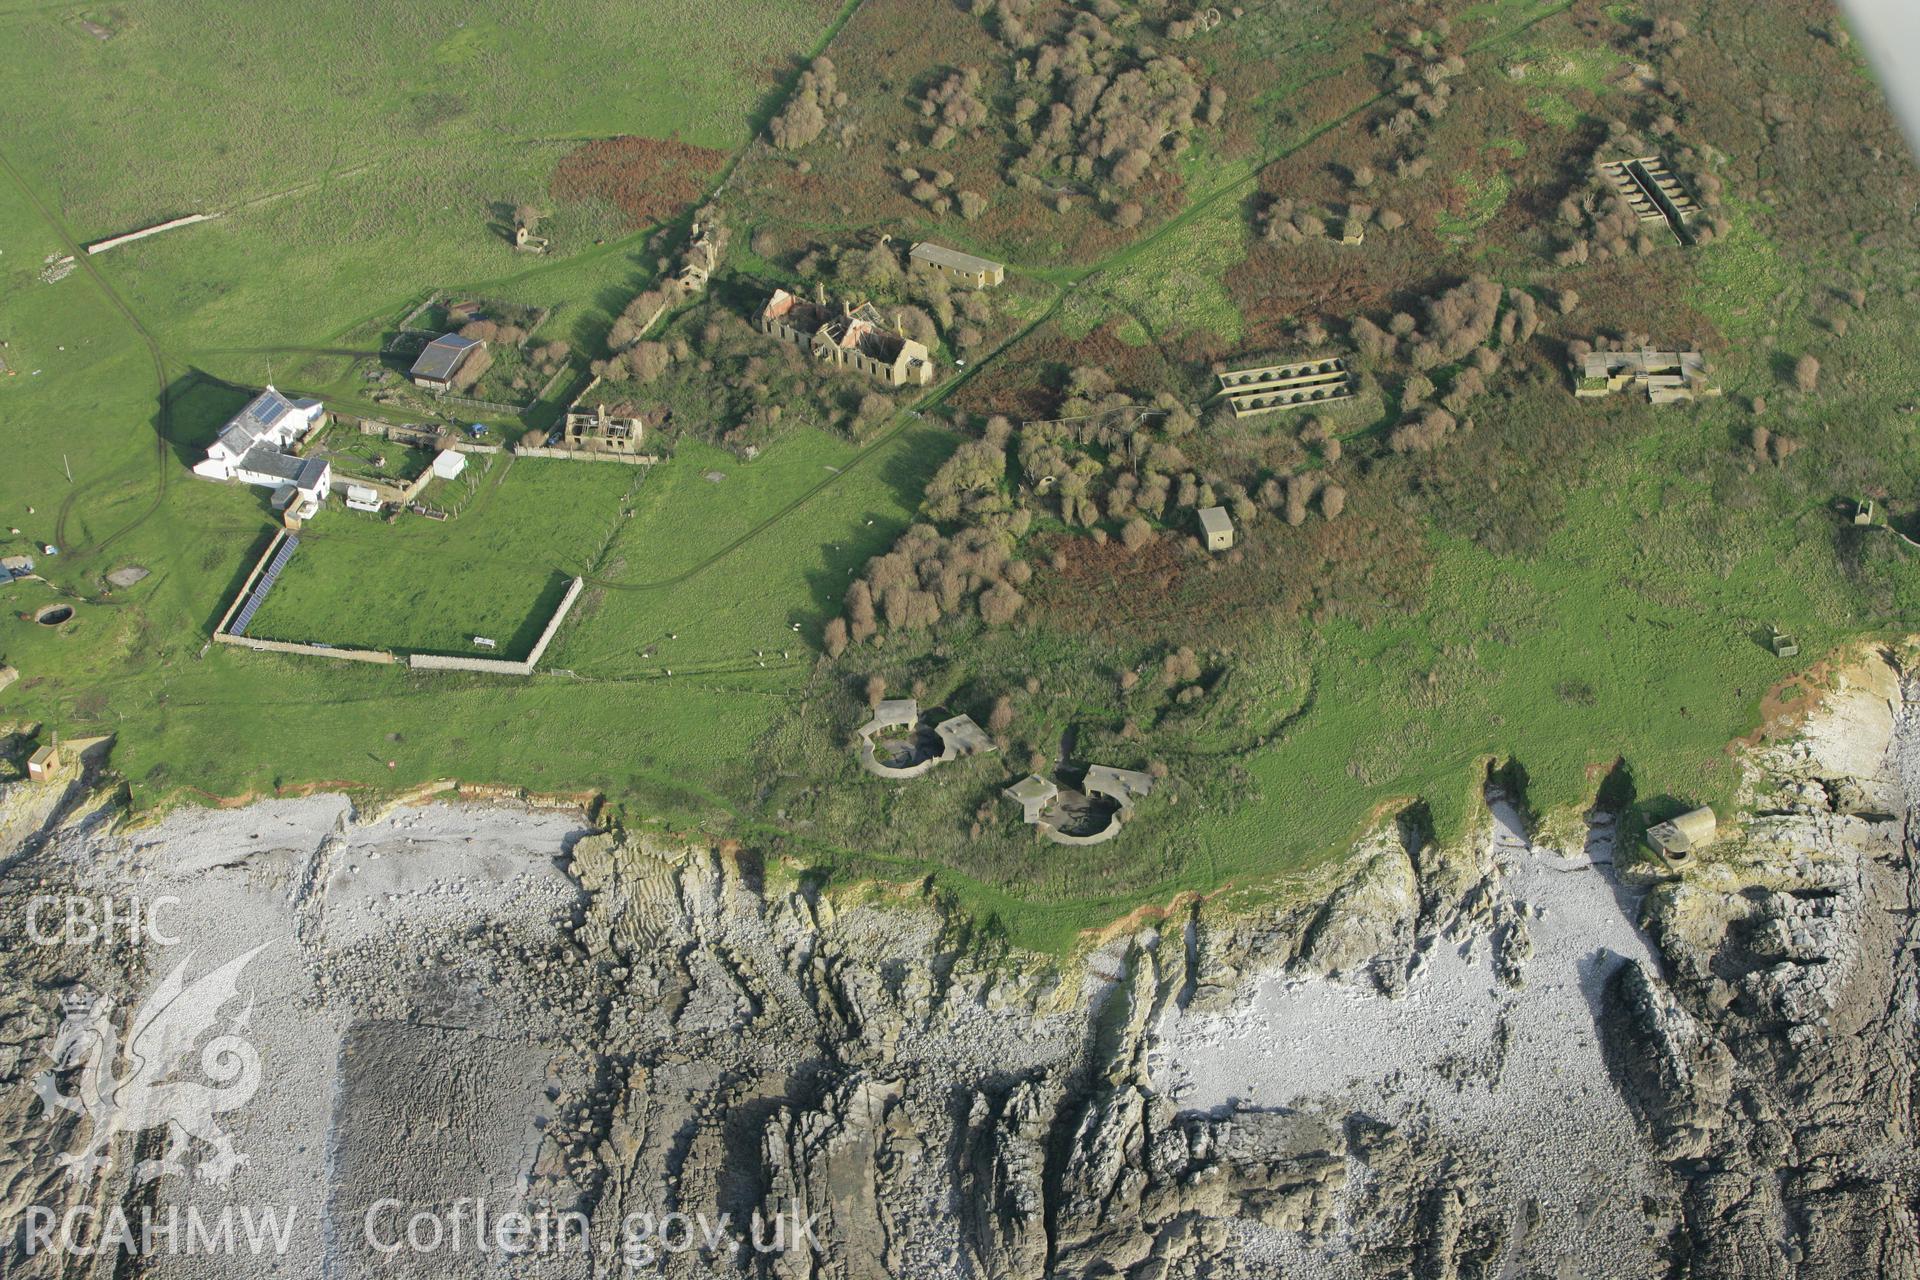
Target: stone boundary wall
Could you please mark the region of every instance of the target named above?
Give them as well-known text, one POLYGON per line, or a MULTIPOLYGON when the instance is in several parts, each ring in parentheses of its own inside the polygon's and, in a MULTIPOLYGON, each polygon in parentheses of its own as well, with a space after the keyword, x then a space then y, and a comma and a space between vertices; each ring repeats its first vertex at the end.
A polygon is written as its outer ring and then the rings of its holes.
POLYGON ((495 659, 473 658, 418 653, 408 656, 408 666, 415 670, 455 670, 488 674, 529 675, 533 669, 530 663, 495 659))
POLYGON ((385 502, 403 506, 413 500, 433 478, 431 462, 421 473, 403 485, 350 474, 334 473, 329 491, 344 494, 349 485, 370 488, 385 502))
POLYGON ((427 654, 413 654, 408 657, 408 667, 417 670, 454 670, 488 674, 531 675, 557 632, 584 589, 584 579, 576 576, 526 660, 519 661, 427 654))
POLYGON ((271 538, 268 546, 256 562, 216 626, 213 638, 217 640, 228 639, 227 632, 234 616, 250 596, 257 581, 284 540, 291 535, 283 527, 271 538))
POLYGON ((398 660, 393 652, 275 641, 232 635, 221 631, 213 637, 218 642, 264 652, 291 653, 378 664, 395 664, 398 660))
POLYGON ((530 401, 523 404, 513 404, 483 400, 451 393, 443 393, 437 396, 440 401, 474 409, 502 414, 520 414, 531 408, 534 402, 530 401))
POLYGON ((220 215, 200 213, 185 216, 85 245, 86 252, 91 255, 100 253, 112 248, 170 230, 210 220, 220 215))
POLYGON ((514 451, 515 456, 541 458, 624 463, 630 465, 653 465, 660 461, 659 455, 650 454, 638 455, 619 454, 541 446, 537 447, 515 446, 514 451))
MULTIPOLYGON (((222 618, 213 636, 214 641, 261 652, 276 652, 386 665, 400 663, 399 657, 389 651, 268 640, 231 635, 227 629, 235 611, 250 594, 254 584, 287 534, 284 529, 274 537, 222 618)), ((576 575, 526 660, 519 661, 413 653, 407 657, 406 664, 412 670, 455 670, 488 674, 531 675, 585 588, 584 579, 576 575)))
POLYGON ((557 631, 584 590, 584 579, 576 576, 527 659, 527 664, 530 669, 539 662, 557 631))

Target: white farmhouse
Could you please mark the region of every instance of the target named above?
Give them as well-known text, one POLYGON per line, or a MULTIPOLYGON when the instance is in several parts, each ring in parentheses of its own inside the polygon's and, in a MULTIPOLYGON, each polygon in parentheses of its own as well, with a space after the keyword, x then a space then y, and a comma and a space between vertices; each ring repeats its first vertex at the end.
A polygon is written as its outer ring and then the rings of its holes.
POLYGON ((210 479, 261 486, 275 490, 276 506, 290 507, 302 517, 314 513, 324 501, 331 485, 331 465, 323 459, 299 457, 291 449, 317 426, 324 413, 322 402, 309 398, 291 400, 269 385, 222 428, 204 459, 193 468, 195 474, 210 479))

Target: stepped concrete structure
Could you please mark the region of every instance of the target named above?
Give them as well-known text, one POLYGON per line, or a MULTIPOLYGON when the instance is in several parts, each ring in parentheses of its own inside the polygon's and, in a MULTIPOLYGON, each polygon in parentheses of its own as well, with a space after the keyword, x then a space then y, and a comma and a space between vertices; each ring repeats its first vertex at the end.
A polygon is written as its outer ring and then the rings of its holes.
POLYGON ((1220 389, 1214 398, 1226 398, 1236 417, 1246 418, 1289 409, 1322 406, 1352 398, 1355 391, 1355 379, 1343 358, 1329 357, 1299 362, 1235 370, 1219 374, 1220 389))
POLYGON ((1602 176, 1624 200, 1642 223, 1663 222, 1682 243, 1687 241, 1686 227, 1700 212, 1698 204, 1671 172, 1663 158, 1656 155, 1600 163, 1599 168, 1602 176))

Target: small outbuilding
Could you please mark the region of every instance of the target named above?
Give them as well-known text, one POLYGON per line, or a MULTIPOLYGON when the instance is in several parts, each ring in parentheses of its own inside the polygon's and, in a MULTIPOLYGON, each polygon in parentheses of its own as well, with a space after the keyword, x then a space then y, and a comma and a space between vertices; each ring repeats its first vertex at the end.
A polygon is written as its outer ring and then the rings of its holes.
POLYGON ((441 336, 428 343, 416 359, 409 372, 409 376, 415 385, 429 390, 444 391, 453 389, 461 369, 486 348, 484 341, 450 333, 441 336))
POLYGON ((450 449, 443 449, 435 457, 431 465, 433 474, 437 479, 452 480, 461 475, 467 464, 466 456, 461 452, 450 449))
POLYGON ((61 759, 57 744, 48 744, 35 751, 29 758, 27 766, 28 779, 35 781, 45 781, 54 775, 61 768, 61 759))
POLYGON ((1003 795, 1019 804, 1023 811, 1023 821, 1028 825, 1038 825, 1049 807, 1059 795, 1059 789, 1056 784, 1035 774, 1031 774, 1003 790, 1003 795))
POLYGON ((1231 548, 1234 543, 1234 526, 1226 509, 1222 505, 1198 509, 1197 515, 1206 549, 1210 551, 1223 551, 1231 548))
POLYGON ((909 261, 913 266, 927 269, 955 281, 977 288, 999 285, 1004 281, 1004 264, 928 242, 914 244, 909 253, 909 261))
POLYGON ((1684 859, 1713 842, 1717 834, 1717 818, 1711 808, 1703 806, 1648 828, 1646 832, 1646 842, 1653 851, 1671 860, 1684 859))
POLYGON ((941 758, 944 762, 970 755, 993 752, 995 748, 990 738, 970 716, 961 713, 935 725, 935 732, 942 744, 941 758))

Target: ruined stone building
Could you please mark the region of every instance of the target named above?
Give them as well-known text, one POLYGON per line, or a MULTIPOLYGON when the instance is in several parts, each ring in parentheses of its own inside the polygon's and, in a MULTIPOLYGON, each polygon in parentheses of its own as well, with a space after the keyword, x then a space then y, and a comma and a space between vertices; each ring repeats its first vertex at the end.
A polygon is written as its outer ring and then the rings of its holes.
POLYGON ((933 366, 927 346, 886 327, 883 317, 870 303, 842 303, 837 312, 822 299, 810 302, 777 288, 761 312, 759 326, 765 334, 807 349, 816 360, 853 369, 890 386, 926 386, 932 381, 933 366))
POLYGON ((697 223, 694 229, 694 238, 688 248, 674 277, 675 284, 685 295, 697 294, 705 289, 713 271, 718 265, 718 244, 712 228, 702 229, 697 223))
POLYGON ((595 393, 601 381, 597 377, 566 410, 562 422, 563 447, 574 450, 616 454, 634 454, 640 451, 644 432, 644 421, 638 405, 624 398, 610 399, 595 393))

